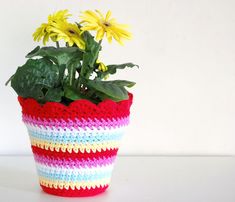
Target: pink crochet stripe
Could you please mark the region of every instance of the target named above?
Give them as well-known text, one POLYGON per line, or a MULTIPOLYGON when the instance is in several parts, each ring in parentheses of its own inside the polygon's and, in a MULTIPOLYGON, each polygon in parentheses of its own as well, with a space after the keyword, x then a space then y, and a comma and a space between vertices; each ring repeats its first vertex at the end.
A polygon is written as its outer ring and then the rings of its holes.
POLYGON ((46 157, 35 154, 34 157, 35 161, 38 163, 43 164, 54 167, 73 168, 88 168, 104 166, 113 164, 116 158, 116 156, 111 157, 107 158, 103 158, 95 159, 96 158, 86 160, 82 159, 83 160, 68 160, 54 159, 46 158, 46 157))
POLYGON ((51 128, 54 127, 58 129, 60 128, 64 128, 75 129, 79 130, 79 128, 81 128, 85 130, 87 127, 91 129, 95 128, 99 129, 100 128, 110 128, 108 129, 119 127, 127 126, 129 123, 129 117, 130 116, 116 119, 110 119, 106 120, 102 119, 101 120, 95 119, 94 120, 90 119, 84 119, 80 120, 76 119, 75 121, 69 120, 71 121, 66 121, 62 119, 58 120, 44 119, 31 118, 33 117, 27 115, 23 115, 23 122, 34 125, 39 126, 47 127, 51 128))

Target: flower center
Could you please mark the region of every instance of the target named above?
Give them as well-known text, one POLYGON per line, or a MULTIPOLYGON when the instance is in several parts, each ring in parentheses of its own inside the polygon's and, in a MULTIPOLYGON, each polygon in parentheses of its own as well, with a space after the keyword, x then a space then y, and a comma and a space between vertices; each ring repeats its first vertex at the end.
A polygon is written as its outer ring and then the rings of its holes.
POLYGON ((109 22, 105 21, 104 23, 103 21, 103 25, 107 27, 110 27, 111 25, 109 22))
POLYGON ((71 30, 68 30, 70 34, 75 34, 75 32, 74 31, 70 29, 71 30))

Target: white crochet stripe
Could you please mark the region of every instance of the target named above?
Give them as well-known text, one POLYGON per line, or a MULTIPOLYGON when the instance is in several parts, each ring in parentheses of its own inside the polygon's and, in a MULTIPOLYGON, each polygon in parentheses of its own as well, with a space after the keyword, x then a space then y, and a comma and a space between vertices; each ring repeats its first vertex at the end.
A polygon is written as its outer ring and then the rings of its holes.
POLYGON ((106 173, 112 172, 113 168, 113 164, 103 165, 89 168, 90 167, 84 168, 68 168, 56 166, 47 165, 37 162, 36 161, 36 166, 38 170, 40 170, 49 174, 51 173, 62 174, 62 173, 65 174, 70 175, 72 174, 76 176, 79 175, 86 175, 97 174, 102 172, 103 173, 108 172, 106 173))
POLYGON ((72 136, 76 137, 77 135, 82 136, 95 136, 109 134, 120 134, 124 132, 127 127, 127 126, 118 127, 114 128, 98 128, 100 129, 95 128, 91 129, 90 128, 82 129, 84 128, 79 128, 79 130, 75 128, 72 131, 70 128, 66 128, 66 130, 63 128, 62 127, 58 130, 57 128, 53 127, 52 128, 48 127, 47 128, 27 123, 25 123, 26 126, 29 131, 37 131, 38 133, 50 135, 52 134, 62 136, 68 136, 66 137, 72 136))

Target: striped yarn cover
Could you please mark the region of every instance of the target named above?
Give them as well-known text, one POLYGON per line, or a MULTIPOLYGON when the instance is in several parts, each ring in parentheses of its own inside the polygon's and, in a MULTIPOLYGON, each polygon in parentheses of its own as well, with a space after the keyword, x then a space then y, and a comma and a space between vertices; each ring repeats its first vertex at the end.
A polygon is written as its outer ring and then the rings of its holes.
POLYGON ((92 196, 103 192, 108 188, 111 178, 114 163, 125 127, 127 126, 129 121, 130 107, 132 103, 132 94, 128 94, 130 99, 118 102, 114 102, 110 100, 106 100, 96 105, 87 100, 81 100, 75 101, 68 106, 63 105, 55 102, 48 102, 43 105, 38 104, 34 99, 28 98, 27 99, 20 97, 18 99, 22 107, 23 120, 28 130, 37 170, 39 177, 39 181, 41 186, 44 191, 50 194, 69 197, 82 196, 92 196))

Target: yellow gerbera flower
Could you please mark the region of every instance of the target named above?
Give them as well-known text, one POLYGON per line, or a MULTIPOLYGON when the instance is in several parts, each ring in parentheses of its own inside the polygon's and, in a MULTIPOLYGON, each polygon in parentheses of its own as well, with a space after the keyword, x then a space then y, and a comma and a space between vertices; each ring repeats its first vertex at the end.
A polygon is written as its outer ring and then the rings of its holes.
POLYGON ((108 11, 106 15, 104 16, 100 11, 96 10, 95 11, 95 12, 88 10, 87 10, 80 16, 81 20, 81 24, 83 24, 83 27, 81 27, 81 30, 86 31, 91 30, 93 30, 97 31, 96 38, 99 42, 104 37, 105 33, 109 43, 111 43, 113 38, 121 44, 123 44, 122 41, 124 39, 131 39, 131 33, 125 29, 129 28, 128 27, 127 25, 117 23, 115 19, 111 17, 111 11, 108 11))
POLYGON ((46 44, 49 40, 50 37, 52 41, 56 41, 56 34, 51 31, 52 24, 59 22, 67 22, 67 18, 72 15, 68 13, 68 10, 61 10, 57 12, 48 16, 48 22, 46 23, 40 24, 42 25, 38 28, 36 30, 33 34, 33 37, 34 41, 38 41, 39 42, 43 37, 43 44, 46 45, 46 44))
POLYGON ((67 22, 55 22, 57 23, 52 23, 52 26, 48 29, 53 33, 52 36, 56 36, 56 41, 63 40, 70 46, 73 46, 75 43, 80 49, 84 50, 85 48, 85 43, 82 38, 81 35, 81 31, 76 24, 72 24, 67 22))
POLYGON ((67 10, 61 10, 59 11, 58 11, 55 13, 48 16, 48 23, 54 23, 60 21, 64 21, 66 22, 68 18, 69 17, 73 15, 69 14, 69 11, 67 10))
POLYGON ((40 27, 36 29, 37 30, 33 33, 33 37, 34 41, 35 41, 39 42, 43 37, 43 44, 45 45, 48 41, 50 36, 50 32, 48 32, 48 27, 50 26, 46 23, 42 23, 40 27))

